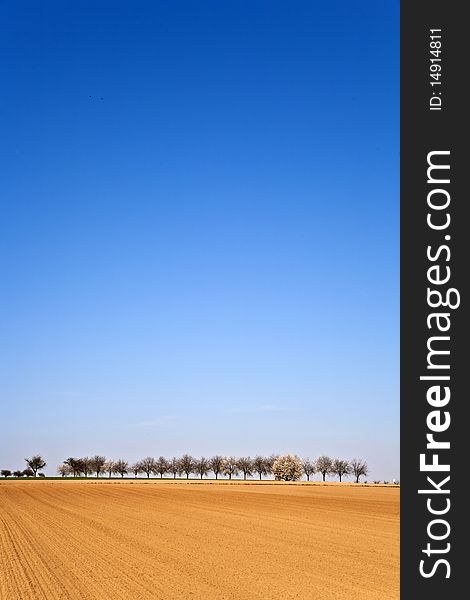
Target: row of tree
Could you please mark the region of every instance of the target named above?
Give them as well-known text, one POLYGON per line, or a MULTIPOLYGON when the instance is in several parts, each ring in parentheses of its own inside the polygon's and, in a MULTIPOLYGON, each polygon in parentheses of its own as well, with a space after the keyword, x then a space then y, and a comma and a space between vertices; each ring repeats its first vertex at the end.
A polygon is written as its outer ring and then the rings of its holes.
POLYGON ((203 457, 195 458, 188 454, 168 459, 162 456, 157 458, 147 457, 132 464, 123 459, 112 460, 100 455, 79 458, 69 457, 58 467, 57 472, 63 477, 113 476, 118 475, 122 477, 129 475, 136 477, 142 474, 148 477, 170 475, 174 478, 184 476, 188 479, 193 475, 202 479, 212 472, 217 480, 221 475, 230 478, 242 475, 244 479, 257 476, 260 480, 264 477, 273 476, 277 479, 291 480, 300 479, 304 474, 307 480, 316 473, 320 473, 324 482, 329 475, 337 476, 341 482, 344 476, 353 475, 358 483, 360 477, 368 474, 367 463, 360 459, 345 460, 341 459, 332 459, 324 455, 314 460, 308 458, 302 459, 294 455, 242 457, 224 457, 217 455, 210 458, 203 457))
MULTIPOLYGON (((324 482, 327 476, 338 476, 340 483, 343 478, 352 475, 358 483, 361 476, 368 476, 368 464, 360 459, 345 460, 341 459, 332 459, 324 454, 315 460, 307 458, 302 459, 295 455, 273 455, 266 457, 258 455, 254 457, 224 457, 217 455, 210 458, 195 458, 187 453, 178 458, 167 459, 162 456, 157 458, 147 457, 132 464, 123 459, 112 460, 100 455, 79 458, 69 457, 57 468, 58 474, 63 477, 113 476, 118 475, 122 477, 129 475, 136 477, 142 474, 147 477, 172 475, 173 478, 185 476, 188 480, 192 474, 202 479, 212 472, 217 480, 221 475, 230 478, 242 475, 244 480, 255 476, 260 478, 272 476, 278 480, 299 480, 304 474, 308 482, 315 473, 320 473, 324 482)), ((0 470, 3 477, 37 477, 38 471, 46 466, 45 460, 39 455, 26 459, 27 469, 20 471, 0 470)), ((44 476, 42 472, 39 476, 44 476)))
MULTIPOLYGON (((34 477, 38 476, 38 470, 45 468, 46 464, 43 458, 39 455, 34 455, 33 457, 25 459, 26 464, 27 468, 23 470, 18 470, 12 471, 8 469, 2 469, 0 472, 1 476, 6 478, 11 476, 16 477, 34 477)), ((39 473, 39 476, 44 477, 44 473, 39 473)))
MULTIPOLYGON (((12 471, 8 469, 2 469, 0 472, 1 476, 6 478, 12 476, 16 478, 27 477, 25 478, 35 477, 34 472, 29 468, 22 470, 18 470, 12 471)), ((45 477, 45 473, 38 473, 37 476, 41 477, 45 477)))

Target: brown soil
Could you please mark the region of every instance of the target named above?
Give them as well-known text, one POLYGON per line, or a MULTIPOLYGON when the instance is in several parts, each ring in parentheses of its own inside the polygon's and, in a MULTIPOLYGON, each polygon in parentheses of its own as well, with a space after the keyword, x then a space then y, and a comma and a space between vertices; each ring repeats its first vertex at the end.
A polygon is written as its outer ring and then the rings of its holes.
POLYGON ((256 600, 319 599, 382 600, 399 598, 399 489, 390 487, 339 485, 244 484, 125 481, 5 481, 0 483, 0 600, 256 600))

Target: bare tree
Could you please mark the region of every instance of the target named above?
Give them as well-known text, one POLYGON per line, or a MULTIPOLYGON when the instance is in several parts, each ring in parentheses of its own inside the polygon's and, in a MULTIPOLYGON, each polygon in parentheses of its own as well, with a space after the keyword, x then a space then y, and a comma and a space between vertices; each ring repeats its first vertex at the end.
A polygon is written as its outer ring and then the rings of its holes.
POLYGON ((32 470, 34 477, 36 477, 38 471, 46 466, 46 463, 43 458, 39 455, 35 455, 30 458, 26 458, 25 460, 28 467, 28 468, 32 470))
POLYGON ((194 466, 193 468, 195 473, 199 475, 201 480, 202 478, 208 474, 210 467, 209 460, 204 457, 199 458, 194 461, 194 466))
POLYGON ((177 475, 180 471, 179 460, 175 457, 174 457, 169 461, 168 466, 168 470, 172 475, 175 480, 177 475))
POLYGON ((165 475, 168 471, 169 467, 168 462, 165 457, 161 456, 155 461, 155 468, 154 472, 155 474, 159 474, 162 479, 164 474, 165 475))
POLYGON ((350 463, 351 468, 351 472, 356 479, 356 483, 359 483, 360 476, 368 476, 368 466, 366 462, 361 459, 353 458, 350 463))
POLYGON ((322 474, 323 482, 325 481, 327 475, 331 473, 332 467, 332 459, 327 456, 323 455, 316 460, 315 466, 315 470, 322 474))
POLYGON ((85 477, 87 478, 90 473, 92 472, 91 459, 88 457, 81 457, 83 458, 79 459, 81 464, 81 469, 85 477))
POLYGON ((342 481, 342 477, 351 474, 351 467, 348 461, 339 459, 333 459, 331 473, 338 475, 340 483, 342 481))
POLYGON ((252 467, 253 465, 253 471, 259 475, 259 479, 261 480, 263 475, 267 475, 270 469, 269 469, 266 458, 259 455, 257 455, 253 460, 252 467))
POLYGON ((233 457, 226 457, 224 460, 223 473, 227 476, 228 476, 231 481, 232 477, 232 476, 236 476, 239 472, 238 462, 237 458, 233 457))
POLYGON ((115 461, 111 459, 107 459, 103 467, 103 472, 107 473, 109 478, 111 478, 113 474, 114 472, 115 474, 115 461))
POLYGON ((99 476, 103 471, 104 467, 106 463, 106 458, 103 456, 97 455, 95 455, 89 459, 89 463, 91 470, 91 471, 96 473, 96 477, 98 478, 99 476))
POLYGON ((62 477, 66 477, 72 474, 73 474, 72 468, 67 464, 63 463, 63 464, 58 466, 57 469, 57 473, 62 477))
POLYGON ((140 462, 139 461, 135 463, 130 467, 130 471, 134 474, 135 479, 138 475, 138 474, 142 472, 142 467, 140 462))
POLYGON ((274 462, 272 470, 276 480, 294 481, 300 479, 303 473, 302 462, 298 456, 290 454, 279 456, 274 462))
POLYGON ((218 479, 218 475, 222 472, 224 461, 223 457, 219 455, 214 455, 209 461, 209 466, 210 470, 214 473, 216 479, 218 479))
POLYGON ((69 466, 72 472, 74 478, 75 477, 80 476, 82 472, 83 466, 81 462, 81 459, 78 459, 73 457, 69 457, 64 461, 64 465, 69 466))
POLYGON ((0 475, 6 478, 11 476, 12 474, 11 470, 7 469, 3 469, 0 471, 0 475))
POLYGON ((272 474, 273 472, 273 467, 274 463, 278 457, 278 455, 274 454, 272 454, 264 460, 266 460, 266 466, 268 474, 272 474))
POLYGON ((156 462, 154 458, 150 457, 143 458, 140 462, 142 468, 142 472, 146 474, 148 479, 150 476, 150 474, 154 473, 156 468, 156 462))
POLYGON ((122 459, 118 459, 114 464, 114 472, 121 475, 123 479, 124 475, 128 473, 129 467, 128 462, 122 459))
POLYGON ((315 462, 309 459, 310 458, 306 458, 302 461, 302 465, 303 471, 306 476, 308 481, 310 480, 310 476, 314 474, 316 471, 316 467, 315 462))
POLYGON ((238 467, 243 474, 244 478, 245 481, 247 477, 247 476, 251 476, 253 472, 253 462, 251 458, 249 457, 242 457, 237 460, 238 467))
POLYGON ((195 461, 193 457, 187 454, 185 454, 180 458, 179 463, 180 472, 186 474, 186 478, 189 479, 189 475, 193 472, 194 468, 194 465, 195 461))

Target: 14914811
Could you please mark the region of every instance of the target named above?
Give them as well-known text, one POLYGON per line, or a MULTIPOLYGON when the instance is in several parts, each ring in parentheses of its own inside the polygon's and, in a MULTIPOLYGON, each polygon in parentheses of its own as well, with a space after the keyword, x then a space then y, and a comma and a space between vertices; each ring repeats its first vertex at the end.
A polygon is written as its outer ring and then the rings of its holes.
POLYGON ((442 61, 441 57, 442 49, 442 40, 441 29, 430 29, 429 39, 430 37, 429 46, 430 57, 429 60, 429 71, 430 77, 429 82, 432 90, 432 94, 429 101, 429 110, 442 110, 442 82, 441 78, 442 74, 442 61))

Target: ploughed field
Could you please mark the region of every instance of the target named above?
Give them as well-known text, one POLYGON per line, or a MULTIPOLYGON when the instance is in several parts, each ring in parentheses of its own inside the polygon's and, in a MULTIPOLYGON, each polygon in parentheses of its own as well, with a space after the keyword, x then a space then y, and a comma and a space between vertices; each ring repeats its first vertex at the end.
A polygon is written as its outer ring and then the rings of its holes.
POLYGON ((399 598, 399 489, 391 487, 317 484, 303 485, 275 483, 182 482, 130 480, 119 481, 4 481, 0 482, 0 600, 154 600, 254 600, 320 599, 382 600, 399 598))

